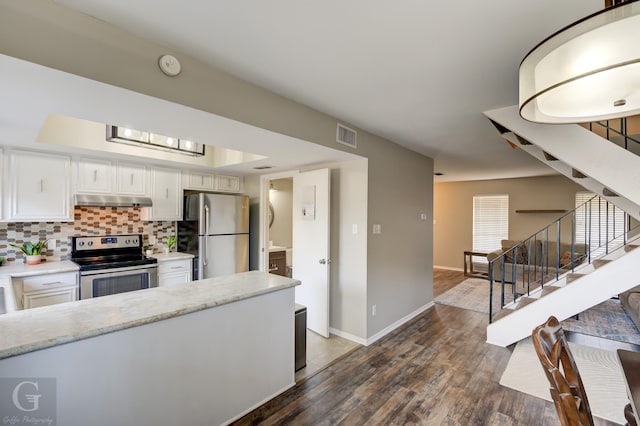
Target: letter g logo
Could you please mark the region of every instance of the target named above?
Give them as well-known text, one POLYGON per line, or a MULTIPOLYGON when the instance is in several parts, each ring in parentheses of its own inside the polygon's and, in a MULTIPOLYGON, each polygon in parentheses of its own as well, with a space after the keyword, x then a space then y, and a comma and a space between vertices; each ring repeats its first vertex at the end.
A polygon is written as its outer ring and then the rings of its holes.
POLYGON ((39 390, 38 386, 38 382, 23 381, 16 386, 12 394, 12 400, 16 408, 22 411, 29 412, 38 410, 39 406, 39 400, 42 395, 40 394, 28 394, 24 395, 27 401, 32 404, 32 408, 26 408, 21 405, 19 398, 19 393, 21 389, 24 385, 32 385, 37 392, 39 390))

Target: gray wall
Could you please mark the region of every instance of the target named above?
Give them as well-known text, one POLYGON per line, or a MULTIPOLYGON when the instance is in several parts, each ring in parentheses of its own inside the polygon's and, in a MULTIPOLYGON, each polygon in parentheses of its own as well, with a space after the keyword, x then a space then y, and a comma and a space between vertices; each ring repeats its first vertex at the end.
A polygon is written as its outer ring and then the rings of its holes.
MULTIPOLYGON (((0 53, 26 60, 192 107, 336 149, 349 150, 335 143, 336 119, 289 100, 205 65, 180 53, 137 37, 93 18, 71 11, 52 2, 33 0, 14 1, 2 0, 0 4, 0 53), (168 78, 157 69, 157 58, 163 53, 173 53, 179 57, 183 66, 183 72, 176 78, 168 78)), ((367 254, 367 337, 374 335, 432 300, 432 183, 433 161, 381 138, 359 130, 357 154, 368 158, 368 230, 369 236, 367 254), (382 224, 382 235, 371 235, 372 223, 382 224), (420 212, 427 212, 429 220, 421 222, 417 219, 420 212), (374 318, 371 314, 372 304, 377 305, 378 313, 374 318)))
POLYGON ((460 182, 441 183, 435 184, 434 196, 435 200, 434 214, 436 221, 434 228, 435 253, 434 264, 438 266, 463 269, 463 251, 472 249, 473 195, 488 195, 505 194, 509 195, 509 239, 524 240, 562 215, 561 213, 515 213, 515 210, 563 209, 569 211, 575 208, 575 193, 585 189, 563 175, 552 176, 460 182))

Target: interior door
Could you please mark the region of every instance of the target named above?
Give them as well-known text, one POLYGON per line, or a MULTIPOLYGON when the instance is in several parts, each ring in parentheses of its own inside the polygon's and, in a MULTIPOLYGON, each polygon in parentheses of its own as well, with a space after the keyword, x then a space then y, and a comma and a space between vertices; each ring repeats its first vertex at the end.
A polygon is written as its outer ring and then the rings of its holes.
POLYGON ((317 333, 325 337, 329 337, 330 288, 329 278, 330 274, 329 238, 330 230, 330 169, 321 169, 295 175, 293 179, 293 216, 292 220, 293 230, 293 250, 292 255, 293 277, 301 281, 302 285, 295 287, 295 294, 296 302, 307 307, 307 327, 317 333))

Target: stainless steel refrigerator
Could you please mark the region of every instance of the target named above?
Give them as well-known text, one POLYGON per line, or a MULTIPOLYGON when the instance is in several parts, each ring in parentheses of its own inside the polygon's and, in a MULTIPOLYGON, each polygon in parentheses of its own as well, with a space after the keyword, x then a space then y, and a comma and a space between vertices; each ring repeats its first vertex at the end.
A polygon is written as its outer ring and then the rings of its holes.
POLYGON ((195 255, 193 275, 194 279, 202 279, 248 271, 249 259, 249 200, 247 196, 237 195, 202 193, 185 195, 184 214, 184 220, 178 222, 178 250, 195 255))

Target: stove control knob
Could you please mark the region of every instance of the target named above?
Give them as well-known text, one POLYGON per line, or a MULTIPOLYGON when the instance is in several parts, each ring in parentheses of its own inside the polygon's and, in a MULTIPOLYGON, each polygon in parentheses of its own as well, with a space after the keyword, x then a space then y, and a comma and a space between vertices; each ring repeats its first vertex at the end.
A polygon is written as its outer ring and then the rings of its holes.
POLYGON ((80 247, 84 246, 85 243, 83 241, 79 241, 81 242, 78 242, 78 246, 80 247))
POLYGON ((127 239, 125 240, 125 244, 129 244, 131 240, 127 239))
POLYGON ((90 247, 93 246, 93 241, 88 241, 87 245, 90 247))
POLYGON ((138 241, 137 239, 133 239, 132 241, 135 245, 136 243, 137 245, 138 241))

